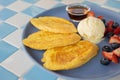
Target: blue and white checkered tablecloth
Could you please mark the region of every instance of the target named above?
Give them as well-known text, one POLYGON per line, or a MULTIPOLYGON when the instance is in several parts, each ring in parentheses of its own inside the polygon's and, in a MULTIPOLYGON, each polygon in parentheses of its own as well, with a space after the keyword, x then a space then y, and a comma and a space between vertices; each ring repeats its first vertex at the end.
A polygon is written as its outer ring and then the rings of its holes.
MULTIPOLYGON (((98 5, 103 7, 117 12, 120 13, 120 0, 0 0, 0 80, 49 80, 63 80, 65 79, 61 79, 54 75, 48 73, 41 69, 34 63, 29 59, 23 50, 22 47, 21 39, 23 30, 28 21, 33 17, 44 11, 57 6, 61 6, 67 4, 79 2, 80 3, 89 3, 94 5, 98 5)), ((109 80, 120 80, 120 75, 111 79, 109 80)))

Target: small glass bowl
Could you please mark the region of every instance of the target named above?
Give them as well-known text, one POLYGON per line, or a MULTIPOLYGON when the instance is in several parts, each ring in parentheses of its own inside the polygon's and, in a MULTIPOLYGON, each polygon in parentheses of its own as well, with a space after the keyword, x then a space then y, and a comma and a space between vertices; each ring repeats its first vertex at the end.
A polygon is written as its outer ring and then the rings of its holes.
POLYGON ((66 6, 66 10, 71 20, 75 22, 81 22, 79 21, 87 17, 87 13, 92 9, 90 7, 84 4, 76 3, 72 3, 74 4, 70 4, 66 6))

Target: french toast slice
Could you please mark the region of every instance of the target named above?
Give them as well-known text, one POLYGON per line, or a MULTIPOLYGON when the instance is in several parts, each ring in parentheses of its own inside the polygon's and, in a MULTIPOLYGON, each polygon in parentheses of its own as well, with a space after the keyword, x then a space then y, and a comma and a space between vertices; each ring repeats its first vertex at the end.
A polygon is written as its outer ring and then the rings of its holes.
POLYGON ((43 54, 43 58, 40 60, 43 62, 43 66, 48 69, 51 70, 67 70, 77 68, 88 62, 90 60, 95 56, 97 55, 98 51, 98 46, 88 41, 82 40, 80 41, 75 44, 70 45, 62 47, 58 47, 49 49, 43 54))
POLYGON ((23 44, 33 49, 39 50, 43 50, 52 48, 57 47, 64 46, 77 43, 79 41, 80 41, 81 38, 78 34, 74 33, 61 33, 63 34, 59 33, 55 33, 44 31, 39 31, 34 33, 33 33, 28 36, 28 37, 23 40, 23 44))
POLYGON ((33 27, 39 28, 37 29, 50 32, 59 33, 72 33, 77 32, 77 30, 73 23, 63 18, 52 16, 43 16, 45 17, 33 18, 32 18, 30 22, 35 26, 33 27))

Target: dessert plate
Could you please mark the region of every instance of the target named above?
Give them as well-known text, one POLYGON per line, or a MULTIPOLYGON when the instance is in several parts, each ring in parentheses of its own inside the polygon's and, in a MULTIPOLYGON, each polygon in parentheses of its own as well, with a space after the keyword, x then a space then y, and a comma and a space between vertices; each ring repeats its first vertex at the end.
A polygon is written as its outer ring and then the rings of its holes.
MULTIPOLYGON (((119 74, 120 72, 120 64, 116 64, 112 63, 110 65, 106 66, 102 65, 100 62, 100 60, 102 56, 101 51, 102 46, 109 43, 108 42, 105 38, 105 40, 101 41, 98 45, 100 49, 98 55, 95 57, 90 61, 81 67, 74 69, 70 70, 56 71, 50 71, 46 69, 42 66, 42 62, 40 61, 43 55, 44 51, 39 50, 35 50, 27 47, 23 45, 25 51, 28 55, 35 63, 39 65, 40 68, 44 69, 49 72, 56 75, 64 78, 68 80, 103 80, 109 78, 110 78, 119 74)), ((86 5, 89 5, 91 7, 92 11, 93 11, 97 14, 95 15, 100 15, 104 16, 106 20, 113 20, 117 22, 119 22, 120 20, 120 16, 119 14, 109 10, 105 9, 101 7, 88 4, 86 5)), ((43 16, 55 16, 64 18, 68 20, 70 20, 65 9, 66 6, 60 6, 62 7, 57 7, 46 11, 36 16, 36 17, 43 16)), ((38 29, 37 29, 29 22, 26 26, 25 30, 24 28, 23 37, 22 36, 23 40, 25 38, 32 33, 38 31, 38 29)), ((79 23, 73 23, 76 25, 79 23)), ((83 27, 84 29, 84 26, 83 27)))

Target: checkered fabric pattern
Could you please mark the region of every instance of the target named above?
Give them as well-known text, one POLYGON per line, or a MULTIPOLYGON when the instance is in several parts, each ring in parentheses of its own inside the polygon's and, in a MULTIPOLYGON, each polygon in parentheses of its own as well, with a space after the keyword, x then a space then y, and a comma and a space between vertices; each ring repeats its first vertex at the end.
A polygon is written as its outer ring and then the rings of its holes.
MULTIPOLYGON (((59 77, 48 73, 41 69, 34 63, 29 59, 23 50, 21 41, 22 33, 25 27, 25 26, 30 19, 46 10, 57 6, 61 6, 67 4, 79 2, 80 3, 89 3, 94 5, 98 5, 105 8, 115 11, 119 13, 120 13, 120 0, 0 0, 0 80, 49 80, 66 80, 59 77)), ((109 80, 119 80, 120 78, 120 76, 119 76, 109 80)))

